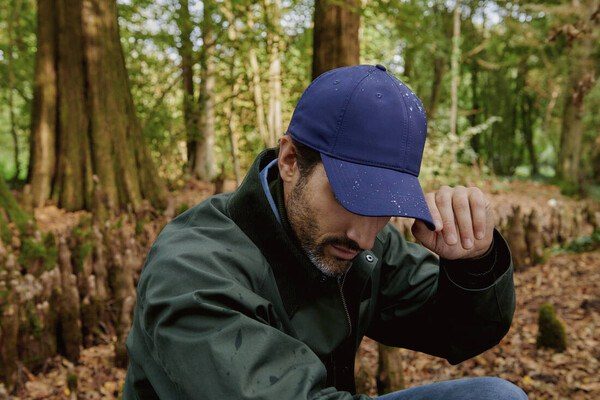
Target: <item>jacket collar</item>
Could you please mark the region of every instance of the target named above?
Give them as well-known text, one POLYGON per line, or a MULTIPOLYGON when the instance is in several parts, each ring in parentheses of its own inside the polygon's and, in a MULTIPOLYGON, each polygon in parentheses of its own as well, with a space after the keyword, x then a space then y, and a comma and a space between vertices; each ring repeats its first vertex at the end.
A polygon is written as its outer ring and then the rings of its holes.
MULTIPOLYGON (((272 268, 286 311, 291 319, 300 304, 320 292, 335 285, 335 279, 324 274, 314 266, 292 236, 287 232, 283 224, 278 221, 269 203, 260 181, 259 173, 268 163, 277 157, 276 149, 267 149, 260 154, 253 163, 239 188, 230 197, 227 207, 229 215, 234 221, 261 251, 272 268)), ((282 220, 287 220, 286 210, 282 204, 277 204, 282 220)))

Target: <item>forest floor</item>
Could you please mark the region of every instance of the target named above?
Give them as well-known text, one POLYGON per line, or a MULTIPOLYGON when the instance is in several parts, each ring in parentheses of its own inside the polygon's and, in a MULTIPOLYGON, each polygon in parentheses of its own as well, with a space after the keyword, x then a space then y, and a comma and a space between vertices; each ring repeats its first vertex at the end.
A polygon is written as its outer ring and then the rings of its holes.
MULTIPOLYGON (((531 400, 544 399, 600 399, 600 275, 600 250, 585 253, 555 255, 546 263, 515 273, 517 293, 517 309, 511 330, 498 346, 474 358, 455 366, 449 365, 445 360, 402 349, 406 386, 410 387, 431 382, 469 376, 499 376, 517 384, 527 392, 531 400), (563 353, 536 349, 537 311, 543 302, 549 302, 555 305, 558 317, 566 323, 569 348, 563 353)), ((24 391, 11 399, 70 399, 70 392, 67 388, 67 376, 71 370, 78 376, 78 390, 77 399, 117 399, 125 377, 125 370, 112 368, 113 344, 108 343, 83 350, 79 366, 74 366, 60 357, 56 357, 48 362, 47 372, 35 376, 29 375, 24 391)), ((375 364, 377 353, 374 343, 367 339, 362 351, 375 364)))
MULTIPOLYGON (((453 367, 445 360, 402 349, 405 382, 407 387, 467 376, 498 376, 523 387, 531 400, 546 399, 600 399, 600 250, 583 253, 561 253, 551 256, 545 263, 516 272, 517 308, 511 329, 498 346, 474 358, 453 367), (555 306, 558 317, 566 324, 568 347, 564 353, 536 349, 537 321, 539 306, 548 301, 555 306)), ((113 367, 114 338, 105 338, 105 343, 83 350, 77 366, 59 356, 48 360, 43 371, 35 375, 21 368, 21 381, 26 383, 17 396, 7 396, 0 383, 0 399, 118 399, 125 377, 125 370, 113 367), (68 388, 68 376, 77 375, 77 393, 72 393, 68 388)), ((532 190, 531 183, 513 182, 509 185, 494 188, 490 185, 483 190, 489 193, 495 206, 516 202, 527 207, 527 203, 545 204, 549 199, 562 199, 556 187, 540 185, 532 190)), ((211 191, 207 188, 189 187, 181 191, 175 207, 192 205, 201 200, 211 191)), ((366 339, 359 353, 372 365, 377 364, 377 348, 373 341, 366 339)), ((48 223, 57 218, 46 218, 48 223)))
MULTIPOLYGON (((600 398, 600 249, 592 252, 555 255, 544 264, 514 273, 517 296, 517 306, 511 329, 498 346, 476 357, 454 366, 442 359, 407 350, 402 350, 406 388, 433 382, 470 376, 498 376, 516 384, 525 390, 530 400, 551 399, 596 400, 600 398), (567 351, 560 353, 536 348, 538 310, 542 303, 554 304, 558 318, 565 322, 568 344, 567 351)), ((368 339, 363 349, 365 357, 369 357, 376 363, 377 349, 373 341, 368 339)))

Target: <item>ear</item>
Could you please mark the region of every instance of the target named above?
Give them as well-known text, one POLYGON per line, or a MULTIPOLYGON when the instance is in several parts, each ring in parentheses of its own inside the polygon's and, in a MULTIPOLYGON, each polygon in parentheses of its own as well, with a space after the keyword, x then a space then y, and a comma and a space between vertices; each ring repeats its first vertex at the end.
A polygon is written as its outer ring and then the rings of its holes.
POLYGON ((295 182, 299 176, 299 171, 297 161, 297 155, 296 150, 289 135, 284 135, 280 140, 279 147, 278 162, 278 166, 282 182, 295 184, 295 182))

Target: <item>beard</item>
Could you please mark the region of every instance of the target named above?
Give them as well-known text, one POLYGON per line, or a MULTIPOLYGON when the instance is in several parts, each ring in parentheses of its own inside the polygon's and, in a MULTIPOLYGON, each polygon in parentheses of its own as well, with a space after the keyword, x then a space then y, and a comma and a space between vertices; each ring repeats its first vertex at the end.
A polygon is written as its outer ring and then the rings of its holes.
POLYGON ((335 245, 345 247, 352 250, 360 251, 360 247, 353 241, 344 236, 327 235, 323 238, 319 240, 320 232, 320 228, 315 214, 310 208, 305 198, 305 182, 301 179, 292 189, 289 196, 287 208, 288 219, 302 249, 314 265, 323 273, 328 276, 334 277, 339 276, 346 272, 352 264, 352 260, 345 260, 325 254, 325 248, 329 245, 335 245))

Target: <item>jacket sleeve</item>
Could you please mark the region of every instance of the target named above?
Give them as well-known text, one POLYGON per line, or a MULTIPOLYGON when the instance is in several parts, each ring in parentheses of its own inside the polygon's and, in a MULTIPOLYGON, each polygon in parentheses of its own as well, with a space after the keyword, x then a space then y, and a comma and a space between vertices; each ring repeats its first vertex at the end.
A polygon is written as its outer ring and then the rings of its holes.
POLYGON ((373 316, 366 335, 387 345, 406 348, 445 358, 452 364, 457 364, 496 345, 509 330, 515 309, 515 294, 513 280, 513 267, 509 247, 499 231, 494 228, 493 245, 488 256, 475 260, 452 261, 441 259, 419 244, 406 241, 393 226, 389 224, 382 233, 380 243, 384 247, 381 263, 380 288, 373 316))
MULTIPOLYGON (((244 262, 256 264, 257 260, 223 258, 217 243, 213 241, 215 248, 201 255, 195 250, 173 252, 165 249, 153 249, 153 255, 146 266, 138 288, 139 295, 134 327, 138 325, 146 348, 160 372, 151 383, 161 399, 199 399, 214 400, 233 399, 296 400, 303 399, 326 400, 369 400, 367 396, 338 391, 332 387, 325 387, 326 369, 316 354, 302 342, 278 329, 281 323, 274 313, 272 304, 252 290, 251 278, 243 275, 248 269, 240 268, 241 274, 236 274, 233 268, 223 266, 244 262)), ((266 264, 258 259, 258 266, 264 267, 265 274, 269 272, 266 264)), ((203 237, 203 244, 210 240, 203 237)))

